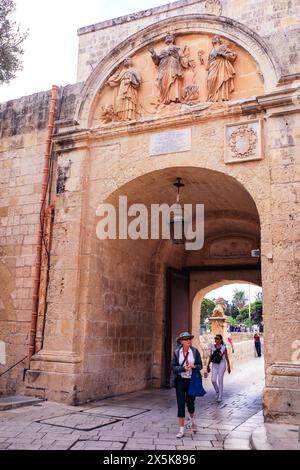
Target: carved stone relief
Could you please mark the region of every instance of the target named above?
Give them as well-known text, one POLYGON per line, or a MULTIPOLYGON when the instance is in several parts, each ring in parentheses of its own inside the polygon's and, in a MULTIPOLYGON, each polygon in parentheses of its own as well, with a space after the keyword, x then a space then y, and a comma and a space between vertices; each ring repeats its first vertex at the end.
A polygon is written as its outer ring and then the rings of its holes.
POLYGON ((184 71, 190 68, 195 68, 195 62, 190 59, 190 50, 187 46, 181 47, 175 44, 175 34, 168 34, 165 39, 166 47, 157 53, 152 46, 148 49, 150 53, 152 60, 158 69, 158 76, 157 78, 160 95, 160 101, 167 105, 173 102, 178 103, 182 102, 185 96, 192 94, 188 91, 193 84, 187 85, 183 94, 184 71))
POLYGON ((226 126, 225 137, 225 163, 230 163, 240 161, 247 161, 255 159, 262 159, 261 142, 261 122, 257 120, 256 121, 252 121, 226 126))
POLYGON ((111 87, 116 87, 117 91, 115 95, 114 105, 110 105, 109 109, 104 111, 104 117, 107 123, 108 121, 116 119, 120 121, 135 120, 138 115, 137 107, 138 103, 138 91, 141 85, 141 76, 137 69, 133 67, 132 59, 126 58, 123 64, 123 68, 109 79, 107 84, 111 87))
MULTIPOLYGON (((200 105, 211 106, 215 103, 225 105, 228 100, 252 95, 263 93, 263 88, 255 62, 250 57, 241 47, 231 44, 224 38, 210 34, 189 33, 176 36, 173 32, 169 33, 155 45, 151 45, 136 52, 134 56, 134 64, 132 58, 126 58, 118 70, 109 77, 99 96, 99 103, 95 109, 94 118, 98 123, 107 124, 114 122, 125 122, 138 120, 147 116, 165 116, 181 110, 200 105)), ((216 2, 206 2, 211 5, 216 2)))
POLYGON ((201 49, 198 53, 201 64, 206 66, 206 69, 208 73, 207 78, 207 91, 208 89, 207 101, 217 102, 220 101, 228 101, 232 92, 234 91, 234 80, 236 73, 233 64, 237 58, 237 53, 232 50, 226 41, 222 40, 220 36, 214 36, 212 40, 213 49, 210 52, 207 58, 205 58, 205 53, 201 49))
POLYGON ((209 14, 213 14, 218 16, 222 14, 222 4, 221 0, 207 0, 205 4, 205 13, 209 14))

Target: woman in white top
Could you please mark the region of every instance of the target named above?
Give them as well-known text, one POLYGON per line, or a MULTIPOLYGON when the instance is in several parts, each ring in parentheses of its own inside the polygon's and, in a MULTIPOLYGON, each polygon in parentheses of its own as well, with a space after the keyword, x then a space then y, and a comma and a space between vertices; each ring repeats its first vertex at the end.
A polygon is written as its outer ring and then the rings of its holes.
POLYGON ((211 348, 211 352, 208 363, 207 368, 207 372, 210 373, 210 365, 212 362, 212 383, 216 392, 217 399, 218 403, 222 401, 223 393, 223 384, 224 374, 226 370, 226 362, 229 375, 231 373, 231 369, 227 351, 226 347, 224 343, 222 335, 219 334, 215 336, 215 344, 211 348))
POLYGON ((174 376, 174 383, 176 390, 176 394, 178 409, 179 427, 179 431, 176 437, 181 439, 184 435, 185 425, 185 407, 187 407, 190 417, 190 422, 193 432, 197 433, 197 428, 194 415, 195 411, 195 396, 188 395, 188 391, 191 379, 193 369, 197 369, 200 371, 202 368, 202 360, 199 351, 191 345, 191 340, 195 337, 188 332, 182 332, 177 339, 177 342, 180 343, 180 347, 176 349, 173 355, 172 368, 174 376))

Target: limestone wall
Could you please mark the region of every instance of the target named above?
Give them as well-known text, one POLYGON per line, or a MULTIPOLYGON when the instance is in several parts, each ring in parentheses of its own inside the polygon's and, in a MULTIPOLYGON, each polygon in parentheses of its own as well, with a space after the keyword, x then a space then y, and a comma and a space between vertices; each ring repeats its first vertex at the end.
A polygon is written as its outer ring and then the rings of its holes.
MULTIPOLYGON (((165 307, 166 294, 165 271, 168 266, 179 268, 219 262, 227 265, 250 262, 249 247, 257 248, 261 239, 262 285, 264 290, 265 354, 267 373, 265 399, 266 416, 276 419, 299 415, 300 401, 297 343, 299 336, 299 179, 300 138, 297 94, 293 102, 290 87, 293 76, 280 82, 287 88, 274 85, 273 69, 266 54, 271 51, 277 62, 276 69, 279 75, 299 73, 299 63, 296 21, 300 6, 296 0, 243 1, 223 0, 223 16, 242 22, 254 58, 258 48, 263 78, 270 81, 273 94, 204 108, 200 105, 191 112, 177 108, 171 113, 147 121, 119 122, 89 128, 106 71, 96 69, 81 95, 82 83, 61 90, 60 126, 55 145, 56 154, 52 198, 55 208, 44 348, 32 361, 27 376, 27 392, 55 400, 75 403, 163 383, 166 326, 165 307), (174 181, 179 175, 186 180, 186 200, 204 202, 209 213, 205 235, 214 236, 204 251, 209 257, 184 253, 161 242, 101 241, 96 237, 97 207, 103 201, 113 201, 118 194, 127 194, 130 202, 174 202, 174 181), (257 125, 257 141, 255 158, 231 162, 224 160, 230 142, 224 138, 226 126, 242 126, 241 144, 252 147, 247 140, 253 120, 257 125), (156 133, 171 131, 175 128, 185 131, 192 137, 189 150, 149 154, 156 133), (69 166, 59 195, 55 191, 57 172, 69 166), (245 247, 231 254, 228 237, 245 247), (219 231, 226 238, 224 257, 216 236, 219 231), (256 32, 269 45, 266 50, 253 40, 256 32), (73 121, 74 115, 80 121, 77 126, 73 121)), ((27 354, 37 233, 39 220, 42 172, 50 91, 0 105, 1 146, 0 151, 0 278, 1 282, 0 303, 0 357, 6 356, 6 364, 0 366, 0 373, 27 354)), ((83 81, 90 75, 91 69, 121 41, 147 26, 164 19, 191 13, 208 13, 206 7, 210 2, 187 0, 81 30, 78 79, 83 81)), ((0 380, 0 391, 14 392, 20 390, 23 365, 0 380)), ((229 37, 234 42, 236 29, 221 17, 222 32, 231 27, 229 37)), ((199 276, 194 294, 206 285, 199 276)), ((250 281, 260 284, 260 274, 251 274, 250 281)), ((122 56, 117 48, 109 59, 122 56)), ((246 97, 247 87, 245 83, 240 97, 246 97)), ((135 45, 141 45, 143 38, 139 37, 135 45)), ((188 29, 188 19, 181 28, 188 29)), ((210 285, 216 280, 211 275, 210 285)))
POLYGON ((289 420, 292 415, 299 424, 300 397, 299 378, 296 371, 299 366, 299 345, 297 340, 300 336, 299 311, 300 286, 299 282, 300 262, 299 252, 300 246, 300 221, 299 217, 300 189, 300 166, 298 161, 300 149, 300 124, 298 115, 281 114, 270 118, 267 142, 267 150, 270 157, 271 172, 270 203, 270 237, 265 246, 272 245, 273 257, 272 265, 263 258, 263 275, 269 279, 270 287, 264 295, 267 307, 264 311, 264 333, 267 340, 265 344, 265 353, 267 376, 266 384, 269 388, 264 393, 266 414, 272 406, 277 410, 269 414, 269 419, 289 420), (286 392, 286 388, 292 388, 293 406, 290 399, 280 400, 280 396, 286 392), (280 366, 275 364, 285 364, 280 366))
MULTIPOLYGON (((254 357, 256 357, 254 342, 253 340, 247 340, 249 341, 234 342, 233 344, 234 348, 234 352, 232 355, 233 365, 238 364, 242 362, 250 360, 254 357)), ((263 341, 261 341, 262 345, 262 352, 263 350, 263 341)))
MULTIPOLYGON (((28 344, 30 327, 32 303, 32 293, 35 263, 35 255, 39 220, 43 159, 47 127, 49 105, 51 93, 45 92, 6 103, 0 105, 0 131, 1 135, 0 172, 1 189, 0 196, 0 279, 1 284, 0 297, 0 338, 6 345, 6 359, 5 364, 0 365, 0 373, 28 355, 28 344)), ((10 393, 22 389, 22 370, 26 365, 26 361, 0 379, 0 393, 6 392, 10 393)))
MULTIPOLYGON (((0 373, 4 371, 28 355, 28 345, 31 316, 36 247, 38 231, 45 147, 51 91, 47 91, 0 104, 0 261, 0 339, 4 344, 5 354, 0 365, 0 373)), ((27 359, 0 379, 0 393, 11 393, 22 390, 23 368, 28 367, 27 359)), ((65 118, 72 111, 80 85, 65 88, 61 112, 61 118, 65 118)))
MULTIPOLYGON (((221 16, 233 19, 250 28, 262 37, 279 62, 282 75, 298 73, 300 60, 299 51, 299 29, 298 16, 300 12, 300 6, 298 0, 270 0, 266 1, 260 0, 222 0, 214 2, 222 4, 221 16)), ((99 61, 126 39, 140 30, 165 19, 181 15, 194 14, 206 14, 212 12, 206 5, 206 0, 182 0, 159 7, 85 27, 79 29, 79 49, 77 81, 85 81, 99 61)), ((216 13, 220 11, 217 6, 216 13)))

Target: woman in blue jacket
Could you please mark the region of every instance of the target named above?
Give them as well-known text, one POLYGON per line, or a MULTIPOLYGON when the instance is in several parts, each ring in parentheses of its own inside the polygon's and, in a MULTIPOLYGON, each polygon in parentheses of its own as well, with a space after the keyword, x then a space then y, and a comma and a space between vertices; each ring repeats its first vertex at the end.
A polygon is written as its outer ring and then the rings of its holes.
POLYGON ((202 362, 200 354, 198 350, 191 346, 191 340, 195 337, 188 332, 183 332, 178 336, 177 341, 180 345, 175 351, 173 356, 172 369, 174 376, 174 383, 176 390, 176 394, 178 409, 179 427, 179 431, 176 437, 180 438, 184 436, 185 412, 185 407, 186 405, 190 416, 193 433, 197 431, 197 427, 194 419, 195 407, 195 397, 187 395, 191 379, 193 369, 197 369, 200 371, 202 368, 202 362))

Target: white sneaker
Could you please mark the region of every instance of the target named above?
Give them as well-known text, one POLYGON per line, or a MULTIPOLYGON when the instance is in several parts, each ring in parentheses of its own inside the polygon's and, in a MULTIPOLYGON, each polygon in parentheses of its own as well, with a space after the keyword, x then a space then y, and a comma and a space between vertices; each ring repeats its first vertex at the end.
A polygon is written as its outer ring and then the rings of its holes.
POLYGON ((192 430, 195 434, 197 431, 197 424, 192 420, 190 418, 186 426, 186 429, 192 430))
POLYGON ((220 402, 218 403, 222 402, 222 396, 219 395, 217 399, 217 402, 220 402))
POLYGON ((180 438, 184 437, 184 432, 181 431, 180 430, 176 436, 176 438, 180 438))

